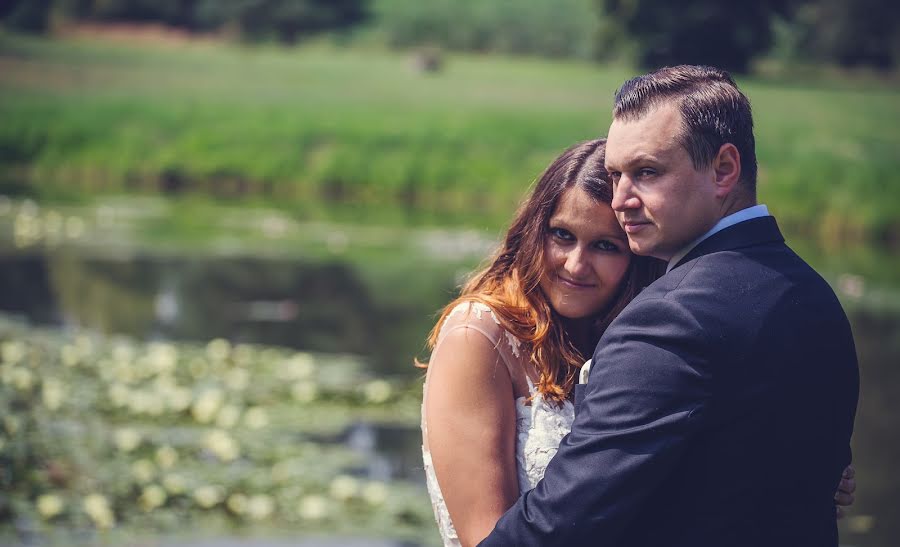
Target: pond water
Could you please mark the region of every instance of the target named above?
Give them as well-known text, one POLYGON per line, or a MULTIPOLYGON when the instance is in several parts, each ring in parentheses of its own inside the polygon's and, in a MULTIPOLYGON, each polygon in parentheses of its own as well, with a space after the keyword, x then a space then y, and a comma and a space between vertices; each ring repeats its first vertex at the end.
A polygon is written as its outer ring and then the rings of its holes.
MULTIPOLYGON (((503 227, 438 227, 400 222, 375 225, 349 220, 296 219, 282 210, 191 203, 180 204, 154 199, 115 199, 79 207, 49 207, 0 199, 0 312, 16 315, 30 322, 129 335, 141 340, 209 340, 215 338, 328 353, 351 353, 363 359, 373 375, 388 378, 413 378, 422 373, 413 367, 413 357, 423 356, 423 343, 437 312, 453 295, 461 279, 489 253, 503 227)), ((900 258, 895 251, 862 247, 829 249, 805 240, 788 240, 833 283, 850 316, 858 346, 862 384, 853 448, 859 486, 856 504, 841 525, 842 544, 861 547, 886 547, 900 542, 900 476, 895 469, 900 456, 900 332, 900 258)), ((361 421, 319 442, 343 444, 364 455, 368 466, 355 472, 370 479, 422 481, 418 431, 413 427, 361 421)))

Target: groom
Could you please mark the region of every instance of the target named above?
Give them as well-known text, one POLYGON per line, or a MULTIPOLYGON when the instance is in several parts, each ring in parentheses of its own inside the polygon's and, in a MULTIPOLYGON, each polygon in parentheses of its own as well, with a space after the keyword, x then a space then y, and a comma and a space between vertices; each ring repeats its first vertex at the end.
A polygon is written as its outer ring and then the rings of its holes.
POLYGON ((617 94, 605 159, 615 189, 612 205, 635 253, 668 261, 668 272, 639 295, 608 328, 595 351, 588 383, 577 396, 575 422, 537 487, 520 498, 481 546, 600 545, 618 547, 817 547, 837 545, 833 490, 850 458, 849 444, 858 396, 858 368, 850 328, 840 304, 826 282, 785 245, 774 218, 756 200, 756 158, 750 105, 727 72, 700 65, 662 69, 626 82, 617 94))

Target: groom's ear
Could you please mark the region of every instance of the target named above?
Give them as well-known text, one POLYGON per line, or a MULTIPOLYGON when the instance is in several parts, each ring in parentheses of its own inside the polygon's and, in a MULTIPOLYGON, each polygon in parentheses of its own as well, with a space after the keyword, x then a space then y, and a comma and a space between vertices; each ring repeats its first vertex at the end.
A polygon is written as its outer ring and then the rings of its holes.
POLYGON ((741 172, 740 157, 740 153, 734 144, 730 143, 725 143, 720 148, 713 161, 712 165, 715 177, 715 183, 716 187, 715 192, 716 197, 723 198, 730 194, 739 181, 741 172))

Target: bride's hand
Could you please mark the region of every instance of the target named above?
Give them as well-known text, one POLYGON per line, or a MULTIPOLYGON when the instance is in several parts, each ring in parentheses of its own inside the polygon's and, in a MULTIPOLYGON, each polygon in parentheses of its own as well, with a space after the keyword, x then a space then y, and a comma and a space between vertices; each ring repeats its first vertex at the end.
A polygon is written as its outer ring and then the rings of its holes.
POLYGON ((836 515, 837 519, 841 519, 844 515, 843 507, 847 507, 853 504, 855 499, 853 494, 856 490, 855 471, 852 465, 848 465, 843 472, 836 492, 834 497, 836 508, 836 515))

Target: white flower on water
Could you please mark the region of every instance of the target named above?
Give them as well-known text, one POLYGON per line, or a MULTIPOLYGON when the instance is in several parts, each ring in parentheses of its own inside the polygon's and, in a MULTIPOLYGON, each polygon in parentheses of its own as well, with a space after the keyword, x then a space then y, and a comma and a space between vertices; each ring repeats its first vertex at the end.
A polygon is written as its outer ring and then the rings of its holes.
POLYGON ((149 512, 163 505, 167 499, 166 491, 160 486, 156 484, 151 484, 144 488, 138 500, 140 506, 145 512, 149 512))
POLYGON ((84 497, 83 506, 85 512, 96 526, 100 528, 110 528, 115 525, 115 519, 110 507, 107 499, 103 495, 94 493, 84 497))
POLYGON ((154 372, 159 373, 169 372, 174 370, 177 363, 177 349, 171 344, 157 342, 152 344, 148 347, 147 362, 154 372))
POLYGON ((124 383, 116 382, 110 385, 107 391, 107 394, 110 400, 115 407, 125 407, 131 399, 131 391, 124 383))
POLYGON ((241 515, 247 511, 248 501, 248 497, 241 493, 234 493, 229 496, 226 501, 226 506, 233 514, 241 515))
POLYGON ((48 236, 56 236, 62 231, 64 219, 62 215, 58 212, 50 209, 45 215, 44 220, 45 230, 48 236))
POLYGON ((171 495, 179 495, 184 493, 187 489, 187 485, 184 479, 179 475, 174 473, 165 475, 162 480, 162 484, 166 491, 171 495))
POLYGON ((240 392, 246 389, 249 384, 250 376, 249 372, 247 370, 239 368, 233 368, 226 373, 224 377, 224 381, 227 387, 233 391, 240 392))
POLYGON ((7 364, 15 364, 22 360, 27 352, 24 343, 17 341, 4 341, 0 346, 0 357, 2 357, 2 361, 7 364))
POLYGON ((233 349, 232 356, 235 363, 240 366, 245 366, 250 364, 254 358, 255 352, 252 346, 245 344, 236 344, 233 349))
POLYGON ((247 515, 254 520, 264 520, 271 516, 275 509, 275 503, 273 498, 264 494, 259 494, 250 497, 247 503, 247 515))
POLYGON ((81 237, 85 231, 85 221, 78 217, 70 217, 66 219, 65 228, 66 235, 71 239, 76 239, 81 237))
POLYGON ((206 349, 207 356, 214 361, 223 361, 228 358, 231 351, 231 344, 226 340, 221 338, 217 338, 212 340, 207 344, 206 349))
POLYGON ((193 400, 193 395, 190 389, 178 386, 174 386, 164 393, 167 404, 170 409, 176 412, 180 412, 185 410, 190 407, 193 400))
POLYGON ((195 502, 202 508, 209 509, 223 501, 225 492, 220 486, 210 485, 205 485, 195 489, 192 496, 195 502))
POLYGON ((119 342, 112 348, 112 359, 118 364, 130 364, 134 357, 135 351, 134 347, 130 343, 124 342, 119 342))
POLYGON ((162 414, 165 409, 164 405, 159 396, 151 392, 139 389, 131 392, 127 405, 133 414, 145 414, 155 416, 162 414))
POLYGON ((203 379, 209 372, 209 363, 202 357, 193 357, 188 364, 188 370, 193 378, 197 380, 203 379))
POLYGON ((155 458, 161 469, 169 469, 173 467, 178 460, 178 453, 174 448, 168 445, 165 445, 158 448, 155 453, 155 458))
POLYGON ((113 374, 116 380, 125 384, 131 384, 138 380, 138 375, 136 370, 132 366, 131 362, 119 361, 114 361, 113 368, 113 374))
POLYGON ((327 516, 328 510, 328 502, 323 496, 317 495, 309 495, 302 498, 299 503, 297 509, 297 513, 302 519, 309 520, 319 520, 327 516))
POLYGON ((52 494, 43 494, 36 499, 36 508, 40 516, 44 519, 50 519, 62 513, 65 505, 63 501, 59 496, 52 494))
POLYGON ((200 423, 210 423, 215 417, 224 402, 224 393, 218 389, 207 389, 198 396, 192 407, 192 414, 195 420, 200 423))
POLYGON ((9 379, 8 383, 12 385, 16 389, 23 392, 30 391, 34 383, 34 376, 30 370, 22 367, 14 367, 8 372, 9 379))
POLYGON ((389 399, 392 393, 392 389, 390 384, 387 381, 378 379, 367 383, 364 387, 364 391, 365 397, 368 402, 377 404, 385 402, 389 399))
POLYGON ((316 384, 310 381, 298 381, 293 384, 291 388, 291 394, 295 401, 302 403, 308 403, 314 401, 318 394, 318 388, 316 384))
POLYGON ((69 367, 75 367, 81 360, 81 356, 78 347, 74 345, 70 345, 66 344, 60 350, 60 359, 64 366, 69 367))
POLYGON ((237 441, 226 432, 220 429, 216 429, 208 433, 204 439, 204 446, 222 461, 227 462, 234 460, 240 455, 240 449, 237 441))
POLYGON ((332 497, 340 501, 346 501, 358 495, 360 489, 360 485, 358 479, 347 475, 339 475, 332 480, 329 491, 332 497))
POLYGON ((133 429, 129 428, 118 428, 114 434, 114 443, 119 450, 123 452, 130 452, 139 446, 142 440, 140 433, 133 429))
POLYGON ((307 379, 312 376, 315 370, 313 357, 309 353, 299 352, 280 364, 277 373, 279 378, 290 381, 307 379))
POLYGON ((251 407, 245 412, 243 421, 248 428, 254 430, 258 430, 266 427, 269 423, 269 419, 265 409, 258 407, 251 407))
POLYGON ((229 429, 235 426, 238 422, 241 416, 241 408, 235 405, 227 404, 222 407, 218 414, 216 421, 216 425, 221 428, 229 429))
POLYGON ((273 481, 277 483, 283 483, 290 479, 294 475, 293 470, 294 466, 292 460, 282 460, 273 465, 270 471, 270 476, 273 481))
POLYGON ((387 500, 389 491, 385 483, 378 481, 370 481, 362 489, 361 494, 363 499, 367 501, 370 505, 379 506, 384 504, 387 500))
POLYGON ((131 467, 132 475, 139 484, 147 484, 155 479, 157 471, 156 467, 153 462, 147 459, 139 459, 133 463, 131 467))
POLYGON ((50 410, 53 411, 58 410, 64 401, 66 393, 62 382, 54 378, 47 378, 43 381, 42 390, 42 397, 44 405, 50 410))

